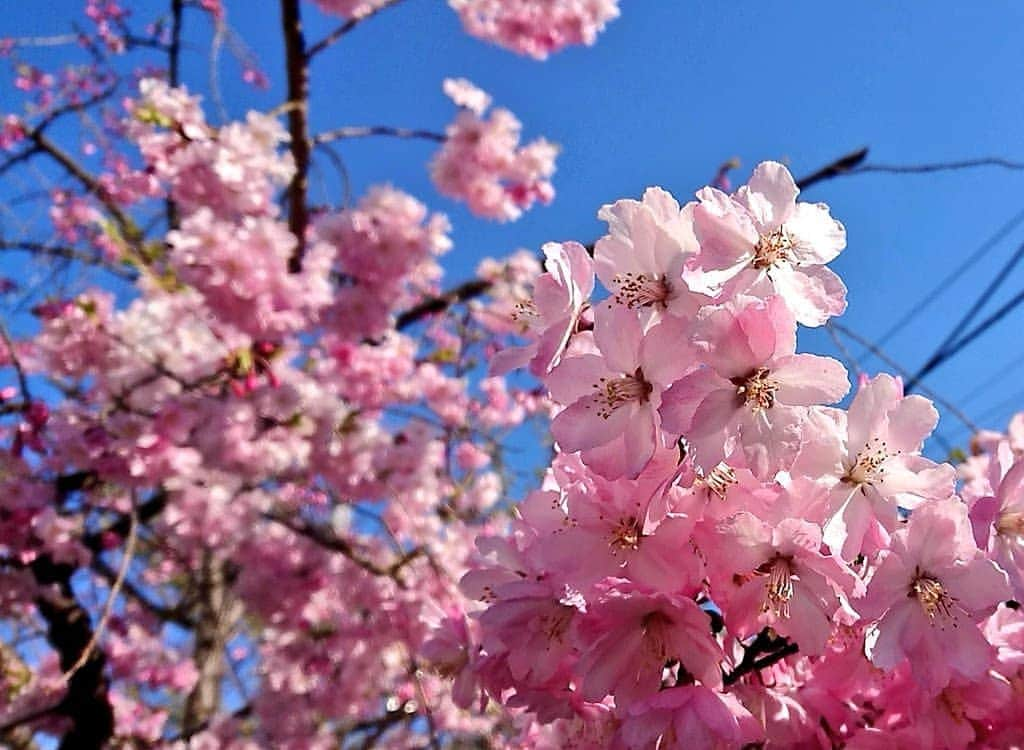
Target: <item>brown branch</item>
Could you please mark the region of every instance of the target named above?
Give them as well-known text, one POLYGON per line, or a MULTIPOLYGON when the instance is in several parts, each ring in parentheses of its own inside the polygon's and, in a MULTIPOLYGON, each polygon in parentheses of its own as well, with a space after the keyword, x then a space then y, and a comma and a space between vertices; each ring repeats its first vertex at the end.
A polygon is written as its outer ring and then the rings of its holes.
POLYGON ((56 144, 47 137, 41 128, 36 128, 27 135, 41 152, 48 154, 91 194, 95 195, 113 217, 123 238, 134 243, 139 239, 138 230, 126 212, 111 198, 93 175, 88 172, 75 160, 56 144))
POLYGON ((15 371, 18 382, 23 404, 26 409, 32 402, 32 398, 25 371, 17 354, 13 340, 5 324, 0 320, 0 337, 8 351, 10 362, 15 371))
POLYGON ((445 142, 447 138, 446 134, 420 129, 415 129, 385 126, 347 126, 318 134, 312 138, 312 144, 319 145, 328 143, 338 140, 382 135, 400 138, 416 138, 439 142, 445 142))
POLYGON ((64 671, 63 677, 65 681, 69 680, 89 661, 108 622, 112 612, 114 602, 119 594, 127 576, 128 569, 134 556, 137 539, 137 525, 138 521, 133 496, 133 504, 129 518, 130 527, 118 572, 111 586, 99 620, 87 645, 73 665, 64 671))
POLYGON ((475 279, 466 282, 436 297, 429 298, 403 312, 397 316, 395 325, 397 330, 402 330, 429 315, 445 311, 450 306, 476 298, 488 292, 493 287, 493 282, 485 279, 475 279))
POLYGON ((404 567, 423 553, 423 549, 415 548, 404 553, 389 565, 381 565, 361 555, 348 540, 327 532, 323 529, 288 516, 279 512, 264 513, 264 518, 280 524, 294 533, 312 541, 324 548, 341 554, 359 567, 372 575, 390 577, 401 587, 405 588, 407 584, 397 575, 404 567))
POLYGON ((798 188, 804 190, 820 182, 850 173, 866 159, 869 150, 867 146, 840 157, 831 163, 796 181, 798 188))
POLYGON ((184 732, 194 734, 199 726, 208 723, 216 713, 220 704, 221 684, 225 668, 223 650, 230 637, 240 612, 238 603, 230 591, 230 577, 227 563, 216 558, 213 552, 208 551, 204 554, 200 573, 193 659, 198 673, 198 680, 186 699, 182 725, 184 732))
POLYGON ((290 148, 295 168, 295 173, 287 191, 289 211, 289 228, 296 238, 297 245, 289 263, 289 269, 293 274, 301 271, 305 245, 305 236, 308 220, 307 195, 311 148, 308 130, 309 76, 308 61, 302 25, 299 0, 281 0, 282 31, 284 36, 288 105, 288 121, 290 137, 290 148))
POLYGON ((17 251, 37 255, 72 260, 100 268, 126 280, 134 280, 137 275, 128 268, 123 268, 108 262, 98 254, 94 254, 71 247, 51 245, 45 243, 28 241, 9 241, 0 239, 0 251, 17 251))
POLYGON ((178 86, 180 75, 180 61, 181 43, 183 20, 184 0, 171 0, 171 35, 169 44, 167 48, 168 54, 169 70, 168 74, 169 84, 173 87, 178 86))
MULTIPOLYGON (((430 315, 443 312, 453 305, 468 301, 487 293, 493 286, 493 282, 482 279, 475 279, 466 282, 438 296, 429 298, 399 314, 396 319, 396 330, 402 330, 430 315)), ((797 181, 799 188, 804 189, 823 181, 849 172, 865 158, 868 152, 867 147, 843 156, 831 163, 797 181)), ((588 249, 592 254, 594 245, 589 245, 588 249)))
POLYGON ((318 54, 335 43, 363 22, 369 19, 378 13, 403 1, 401 0, 386 0, 385 2, 364 15, 354 18, 349 19, 336 28, 323 39, 311 46, 307 53, 307 59, 311 59, 318 54))
POLYGON ((766 628, 761 631, 745 649, 743 657, 738 665, 729 673, 724 676, 723 681, 726 686, 734 684, 747 674, 754 673, 766 668, 799 651, 798 644, 789 641, 785 638, 776 635, 766 628))
POLYGON ((109 681, 105 674, 106 661, 102 649, 90 648, 94 634, 88 612, 77 601, 70 581, 76 569, 70 565, 56 562, 47 556, 39 556, 29 566, 41 590, 36 600, 37 608, 47 624, 47 640, 57 653, 62 670, 68 672, 74 668, 67 685, 67 692, 53 711, 68 717, 71 725, 61 740, 58 750, 102 750, 114 732, 113 710, 108 697, 109 681), (79 658, 88 651, 85 662, 78 666, 79 658))

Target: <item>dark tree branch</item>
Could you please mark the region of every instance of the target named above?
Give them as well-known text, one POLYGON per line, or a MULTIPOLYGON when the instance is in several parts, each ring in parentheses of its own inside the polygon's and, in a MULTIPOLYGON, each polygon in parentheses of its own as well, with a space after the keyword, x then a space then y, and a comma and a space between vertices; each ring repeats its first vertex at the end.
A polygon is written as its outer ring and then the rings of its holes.
MULTIPOLYGON (((429 298, 398 315, 396 319, 396 330, 402 330, 430 315, 443 312, 450 306, 471 300, 487 293, 494 286, 491 281, 480 279, 475 279, 466 282, 438 296, 429 298)), ((848 173, 865 158, 868 152, 867 147, 843 156, 813 173, 797 181, 797 185, 803 190, 822 181, 848 173)))
POLYGON ((973 159, 956 161, 909 165, 864 164, 851 171, 859 173, 924 174, 945 171, 951 171, 989 166, 1002 168, 1015 171, 1024 170, 1024 162, 1012 160, 1001 157, 984 157, 973 159))
POLYGON ((76 601, 71 583, 75 568, 71 565, 55 562, 47 556, 39 556, 29 566, 42 591, 35 601, 40 613, 47 624, 47 640, 58 654, 61 668, 65 673, 71 672, 65 695, 53 712, 66 716, 72 725, 60 742, 58 750, 103 750, 114 731, 113 710, 108 697, 109 682, 105 674, 106 661, 102 649, 92 648, 94 633, 88 612, 76 601))
POLYGON ((390 577, 403 589, 405 584, 398 575, 403 568, 423 553, 423 549, 415 548, 403 553, 389 565, 381 565, 365 557, 347 540, 318 527, 278 512, 269 512, 264 514, 265 518, 281 525, 298 535, 310 540, 328 550, 339 553, 356 565, 372 575, 390 577))
POLYGON ((350 32, 360 24, 380 12, 403 1, 401 0, 386 0, 383 4, 375 8, 365 15, 355 18, 351 18, 336 28, 323 39, 311 46, 307 53, 307 59, 311 59, 318 54, 338 41, 344 36, 350 32))
POLYGON ((27 135, 40 151, 49 155, 71 176, 80 183, 87 192, 94 195, 104 206, 114 219, 123 238, 134 243, 139 239, 138 231, 128 214, 115 202, 93 175, 88 172, 76 161, 55 143, 48 138, 41 128, 36 128, 27 135))
POLYGON ((443 312, 450 306, 476 298, 488 292, 494 286, 491 281, 483 279, 473 279, 460 285, 439 296, 429 298, 398 315, 396 319, 396 330, 403 330, 418 321, 432 314, 443 312))
POLYGON ((288 188, 289 227, 296 239, 296 248, 289 262, 289 270, 294 273, 301 271, 308 217, 307 195, 311 148, 308 130, 309 74, 308 61, 302 25, 299 0, 281 0, 282 31, 284 37, 288 103, 288 121, 290 137, 290 146, 295 168, 295 174, 288 188))
POLYGON ((814 172, 796 181, 797 185, 802 191, 820 182, 850 173, 866 159, 869 150, 867 146, 847 154, 814 172))
POLYGON ((184 4, 184 0, 171 0, 171 32, 170 41, 167 49, 168 53, 168 78, 170 86, 175 87, 179 85, 180 77, 180 58, 184 4))
POLYGON ((734 684, 747 674, 754 673, 766 668, 799 651, 798 645, 772 633, 769 629, 765 627, 746 648, 742 659, 735 669, 724 676, 723 681, 726 686, 734 684))
POLYGON ((134 280, 137 275, 128 268, 123 268, 110 263, 98 255, 71 247, 50 245, 45 243, 26 241, 9 241, 0 239, 0 251, 18 251, 38 255, 77 261, 89 265, 95 266, 127 280, 134 280))

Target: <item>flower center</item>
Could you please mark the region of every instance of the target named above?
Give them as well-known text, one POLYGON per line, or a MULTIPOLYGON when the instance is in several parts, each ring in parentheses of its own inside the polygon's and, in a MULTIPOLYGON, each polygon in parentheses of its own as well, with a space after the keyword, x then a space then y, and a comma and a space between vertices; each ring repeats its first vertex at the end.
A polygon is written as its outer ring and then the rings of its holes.
POLYGON ((533 300, 527 299, 516 302, 511 317, 513 321, 519 325, 522 333, 526 333, 538 323, 540 322, 540 317, 539 312, 533 300))
POLYGON ((762 612, 772 611, 778 617, 786 618, 790 617, 790 601, 793 595, 792 569, 790 560, 782 557, 776 557, 762 565, 757 571, 768 576, 765 597, 761 608, 762 612))
POLYGON ((618 551, 625 550, 638 550, 642 534, 642 527, 638 518, 634 517, 624 517, 619 519, 615 526, 612 529, 609 545, 613 550, 613 554, 618 551))
POLYGON ((745 378, 737 378, 732 381, 737 387, 737 393, 754 412, 770 409, 775 404, 775 394, 780 385, 769 377, 770 371, 766 368, 760 368, 745 378))
POLYGON ((557 604, 548 612, 541 614, 538 618, 540 629, 547 637, 549 641, 561 641, 567 630, 575 611, 572 607, 557 604))
POLYGON ((953 609, 956 600, 946 592, 940 581, 924 573, 919 573, 911 585, 908 595, 916 598, 927 616, 933 621, 938 617, 949 619, 953 614, 953 609))
POLYGON ((996 530, 1000 535, 1024 538, 1024 513, 1018 512, 1005 512, 999 515, 996 525, 996 530))
POLYGON ((671 656, 668 652, 668 631, 672 625, 671 619, 661 611, 655 611, 647 614, 642 618, 641 625, 644 649, 652 662, 662 664, 671 656))
POLYGON ((602 419, 607 419, 621 406, 631 402, 646 403, 653 390, 653 386, 645 380, 641 369, 637 368, 634 374, 609 379, 603 377, 592 386, 598 391, 599 415, 602 419))
POLYGON ((751 265, 757 270, 768 269, 790 260, 790 252, 794 246, 793 240, 784 228, 780 227, 766 235, 762 235, 755 246, 751 265))
POLYGON ((884 482, 884 464, 893 454, 889 453, 886 442, 873 437, 856 456, 854 464, 841 479, 844 483, 856 485, 871 485, 884 482))
POLYGON ((651 277, 646 274, 623 273, 616 276, 613 280, 617 287, 615 298, 617 303, 625 305, 631 309, 637 307, 648 307, 656 305, 665 306, 671 292, 671 288, 664 276, 651 277))
POLYGON ((720 462, 704 476, 702 481, 709 490, 723 500, 725 500, 728 489, 738 481, 736 477, 735 472, 729 465, 724 462, 720 462))

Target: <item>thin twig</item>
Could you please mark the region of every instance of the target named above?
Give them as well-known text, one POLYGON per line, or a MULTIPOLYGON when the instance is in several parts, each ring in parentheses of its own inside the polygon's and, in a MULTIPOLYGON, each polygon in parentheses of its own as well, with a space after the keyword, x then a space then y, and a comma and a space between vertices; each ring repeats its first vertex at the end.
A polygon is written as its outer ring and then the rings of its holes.
POLYGON ((387 8, 394 6, 404 0, 386 0, 385 2, 361 16, 349 19, 331 32, 325 38, 311 46, 306 53, 307 59, 311 59, 318 54, 335 43, 359 25, 387 8))
POLYGON ((312 138, 312 143, 316 145, 323 144, 338 140, 382 135, 400 138, 415 139, 423 139, 438 142, 443 142, 447 140, 447 136, 442 133, 421 129, 415 129, 386 126, 346 126, 318 134, 312 138))
POLYGON ((1012 160, 1002 157, 984 157, 972 159, 944 162, 902 165, 880 164, 864 164, 850 171, 859 173, 924 174, 945 171, 950 171, 982 167, 999 167, 1010 170, 1024 170, 1024 162, 1012 160))
POLYGON ((28 383, 27 377, 16 351, 15 346, 9 331, 4 323, 0 320, 0 337, 8 350, 9 357, 16 374, 23 403, 26 409, 32 402, 32 398, 28 383))
POLYGON ((63 673, 62 679, 66 682, 83 666, 88 662, 110 618, 115 600, 119 595, 127 575, 128 569, 133 559, 137 538, 138 519, 135 504, 134 496, 129 517, 129 530, 116 579, 111 586, 99 620, 86 647, 72 666, 63 673))

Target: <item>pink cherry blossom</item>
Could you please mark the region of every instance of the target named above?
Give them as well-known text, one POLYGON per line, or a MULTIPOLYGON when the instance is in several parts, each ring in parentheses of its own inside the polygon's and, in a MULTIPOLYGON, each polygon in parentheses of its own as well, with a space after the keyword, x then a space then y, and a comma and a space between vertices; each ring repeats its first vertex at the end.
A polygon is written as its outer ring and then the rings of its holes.
POLYGON ((884 669, 893 669, 906 657, 923 687, 935 693, 946 686, 954 673, 966 679, 976 679, 985 673, 993 660, 994 652, 976 624, 1010 594, 1005 574, 974 546, 965 506, 958 498, 927 503, 914 511, 907 526, 894 534, 891 547, 871 579, 865 599, 856 605, 861 615, 869 619, 879 618, 875 637, 868 640, 868 653, 873 663, 884 669))
POLYGON ((687 368, 686 344, 674 322, 666 319, 644 333, 634 312, 622 306, 603 306, 595 311, 594 352, 563 359, 545 380, 553 397, 567 407, 552 421, 552 433, 563 451, 582 451, 583 461, 606 477, 637 476, 650 459, 659 443, 661 392, 687 368))
POLYGON ((617 735, 618 747, 630 750, 647 750, 651 748, 670 750, 712 750, 723 747, 740 747, 755 743, 762 737, 762 729, 754 718, 734 696, 715 692, 704 687, 684 685, 667 689, 636 705, 632 706, 617 735))
POLYGON ((698 248, 692 225, 692 204, 682 209, 670 194, 659 188, 647 188, 641 201, 623 200, 602 207, 597 216, 609 224, 609 234, 596 241, 594 255, 595 270, 602 283, 611 291, 616 302, 631 308, 648 308, 656 312, 665 312, 682 317, 691 317, 701 301, 690 292, 682 278, 683 267, 697 252, 698 248))
POLYGON ((836 257, 846 244, 845 228, 831 217, 825 204, 797 203, 798 190, 787 167, 775 162, 765 162, 757 166, 749 182, 730 196, 712 188, 705 188, 698 195, 699 203, 694 209, 695 230, 701 247, 698 263, 701 269, 691 286, 697 291, 716 294, 728 282, 734 291, 781 295, 792 310, 797 321, 808 326, 821 326, 829 317, 841 314, 846 306, 844 286, 837 276, 824 265, 836 257))
POLYGON ((533 374, 542 377, 558 364, 579 324, 594 287, 594 277, 591 259, 584 246, 574 242, 561 243, 549 243, 544 246, 546 272, 536 279, 532 298, 519 302, 513 316, 520 325, 522 334, 535 339, 523 347, 509 347, 492 356, 490 368, 492 374, 502 374, 526 364, 533 374))
POLYGON ((720 660, 723 655, 708 631, 708 616, 690 598, 650 592, 622 580, 610 579, 606 588, 580 623, 581 656, 576 668, 580 676, 581 693, 585 699, 597 701, 610 694, 615 697, 617 706, 626 707, 654 696, 660 688, 666 663, 677 660, 681 669, 712 689, 721 686, 720 660))
POLYGON ((544 60, 549 54, 569 45, 578 44, 592 45, 607 23, 619 16, 618 0, 448 0, 451 7, 459 14, 468 33, 520 53, 544 60))
POLYGON ((695 448, 698 461, 708 469, 732 453, 735 444, 741 446, 753 464, 778 467, 794 456, 800 444, 800 425, 808 406, 839 401, 849 389, 845 368, 833 359, 807 354, 795 354, 795 322, 782 297, 774 296, 764 301, 743 297, 723 306, 703 308, 693 328, 693 336, 706 366, 677 381, 665 394, 661 411, 666 429, 684 436, 695 448))
POLYGON ((554 198, 554 189, 549 179, 554 174, 558 147, 542 138, 520 145, 522 124, 510 111, 496 107, 485 119, 484 114, 490 98, 463 78, 457 85, 446 84, 445 92, 462 108, 446 130, 446 141, 431 163, 431 175, 440 193, 466 202, 473 213, 481 217, 503 221, 513 221, 538 201, 546 205, 554 198))

